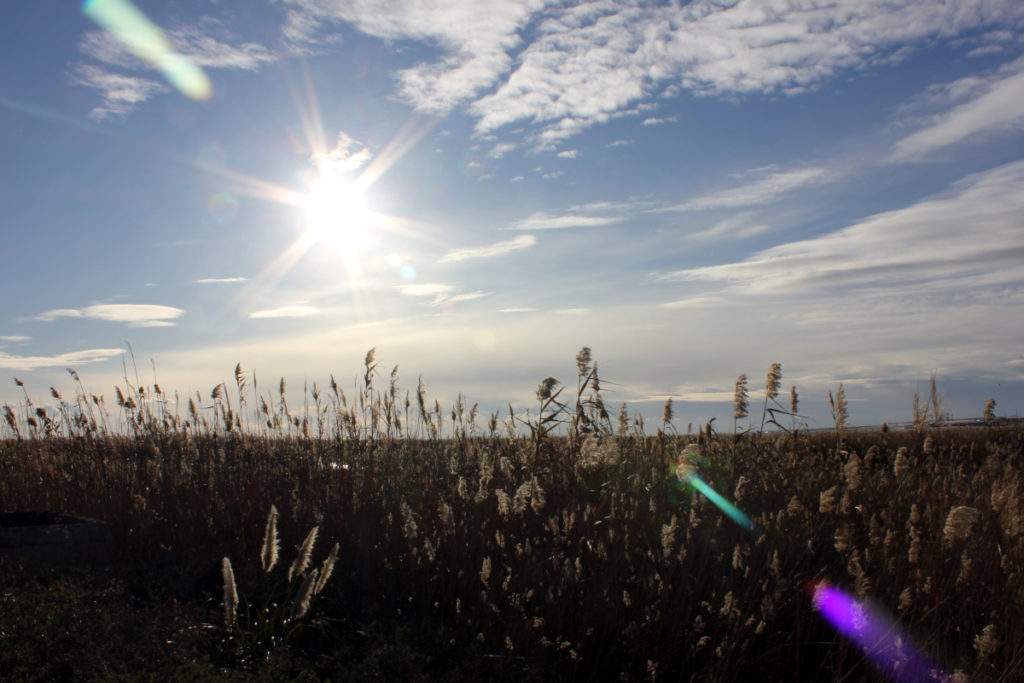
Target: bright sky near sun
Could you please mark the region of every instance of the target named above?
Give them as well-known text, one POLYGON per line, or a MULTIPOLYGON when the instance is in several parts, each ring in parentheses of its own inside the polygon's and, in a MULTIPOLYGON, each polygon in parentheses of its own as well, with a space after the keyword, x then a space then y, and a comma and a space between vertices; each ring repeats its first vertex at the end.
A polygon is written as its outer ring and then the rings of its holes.
POLYGON ((111 396, 129 343, 144 380, 183 392, 208 392, 240 363, 269 387, 283 375, 296 390, 334 375, 348 388, 370 346, 386 371, 399 364, 400 387, 413 390, 421 373, 431 397, 449 405, 459 391, 484 411, 533 406, 536 383, 550 374, 575 388, 575 353, 592 346, 610 407, 626 402, 656 424, 667 397, 676 401, 677 423, 730 425, 736 375, 748 373, 755 406, 770 363, 782 363, 784 390, 795 383, 811 425, 829 422, 827 392, 843 381, 855 425, 910 419, 912 398, 934 370, 954 416, 978 416, 990 396, 1001 416, 1024 408, 1024 9, 1020 0, 838 0, 643 2, 508 0, 180 0, 9 3, 2 13, 0 71, 0 403, 22 400, 14 376, 43 404, 51 385, 73 393, 66 367, 78 370, 88 392, 111 396))

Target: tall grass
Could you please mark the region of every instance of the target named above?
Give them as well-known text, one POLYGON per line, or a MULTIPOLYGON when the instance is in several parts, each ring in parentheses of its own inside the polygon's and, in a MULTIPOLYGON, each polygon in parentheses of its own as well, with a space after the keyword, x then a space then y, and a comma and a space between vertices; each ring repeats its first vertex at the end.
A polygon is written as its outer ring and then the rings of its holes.
MULTIPOLYGON (((234 399, 223 384, 179 413, 157 387, 122 388, 115 415, 82 392, 59 414, 39 416, 18 405, 8 437, 0 442, 0 501, 5 509, 62 509, 110 522, 118 568, 155 593, 208 608, 210 628, 202 630, 219 667, 256 676, 276 650, 292 652, 295 673, 326 677, 344 670, 409 678, 486 677, 513 680, 747 680, 754 676, 791 680, 846 680, 878 677, 862 655, 816 613, 806 588, 825 579, 889 612, 941 670, 983 680, 1024 678, 1024 582, 1024 432, 1010 427, 882 434, 846 431, 840 448, 832 436, 793 433, 718 435, 709 424, 695 435, 675 435, 670 406, 654 436, 623 408, 615 431, 605 409, 590 352, 577 357, 576 397, 549 377, 537 389, 537 413, 481 424, 460 398, 448 413, 430 404, 421 381, 415 396, 401 396, 394 371, 380 388, 374 352, 365 358, 359 384, 347 395, 334 380, 300 412, 289 405, 285 382, 261 394, 254 377, 236 366, 234 399), (753 518, 758 534, 737 525, 676 476, 676 463, 685 458, 704 480, 753 518), (334 550, 313 562, 314 543, 334 550), (282 541, 291 569, 276 563, 282 541)), ((838 425, 845 397, 833 397, 838 425)))

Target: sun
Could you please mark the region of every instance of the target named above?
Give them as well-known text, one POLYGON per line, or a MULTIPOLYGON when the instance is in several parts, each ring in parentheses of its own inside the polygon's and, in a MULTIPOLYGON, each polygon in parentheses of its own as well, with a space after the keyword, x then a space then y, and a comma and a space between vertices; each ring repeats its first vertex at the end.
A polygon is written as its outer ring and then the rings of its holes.
POLYGON ((366 244, 375 220, 373 212, 368 208, 362 189, 357 183, 334 174, 328 174, 320 177, 303 200, 305 239, 314 244, 325 244, 348 248, 356 248, 366 244))

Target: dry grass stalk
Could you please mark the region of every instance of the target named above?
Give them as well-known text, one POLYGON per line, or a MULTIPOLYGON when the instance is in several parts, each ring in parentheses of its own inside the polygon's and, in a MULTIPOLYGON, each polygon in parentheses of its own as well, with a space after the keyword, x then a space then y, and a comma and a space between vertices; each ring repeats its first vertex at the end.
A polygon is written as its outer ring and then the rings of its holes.
POLYGON ((236 615, 238 603, 238 597, 232 565, 228 557, 225 556, 222 560, 223 602, 225 617, 225 627, 229 632, 233 631, 236 619, 236 615))
POLYGON ((980 515, 977 509, 967 506, 955 506, 950 511, 947 516, 943 531, 943 541, 945 545, 954 541, 966 539, 974 525, 979 521, 980 515))
POLYGON ((277 528, 278 511, 275 505, 271 505, 266 524, 265 533, 262 544, 260 558, 263 571, 269 573, 277 563, 279 556, 279 550, 280 546, 277 528))
POLYGON ((340 545, 339 543, 335 543, 329 555, 324 561, 313 591, 313 595, 319 595, 322 591, 326 583, 333 573, 335 565, 337 561, 340 545))
POLYGON ((297 594, 295 599, 292 603, 287 620, 292 621, 303 618, 308 612, 313 594, 313 590, 316 584, 318 573, 318 569, 314 569, 308 573, 297 594))
POLYGON ((734 432, 737 432, 737 421, 748 416, 748 400, 747 377, 745 373, 741 373, 738 377, 735 384, 734 397, 734 432))
POLYGON ((986 403, 984 409, 983 416, 984 422, 991 422, 995 420, 994 410, 996 406, 996 402, 993 398, 989 398, 986 403))
POLYGON ((298 549, 297 555, 289 569, 288 574, 288 582, 290 583, 296 576, 300 576, 304 574, 308 568, 313 547, 320 527, 314 526, 298 549))

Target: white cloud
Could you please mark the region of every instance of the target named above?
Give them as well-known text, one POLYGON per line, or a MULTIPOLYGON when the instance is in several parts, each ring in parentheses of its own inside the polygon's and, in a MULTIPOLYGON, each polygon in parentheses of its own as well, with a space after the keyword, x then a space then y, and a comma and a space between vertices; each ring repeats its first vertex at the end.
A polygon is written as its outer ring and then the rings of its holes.
MULTIPOLYGON (((276 57, 264 46, 255 42, 238 42, 238 37, 226 29, 221 22, 206 16, 199 24, 175 26, 165 32, 172 50, 186 57, 194 64, 200 67, 257 70, 261 64, 274 61, 276 57)), ((123 43, 110 33, 100 30, 86 32, 79 44, 79 51, 87 57, 112 67, 135 70, 149 68, 145 61, 135 56, 123 43)))
POLYGON ((538 25, 536 39, 517 54, 517 66, 496 90, 470 104, 470 112, 478 118, 478 131, 486 133, 517 121, 540 121, 545 127, 535 140, 542 149, 609 118, 658 91, 664 84, 677 85, 703 96, 779 92, 792 95, 824 83, 843 71, 880 65, 907 57, 909 46, 987 26, 1021 26, 1024 10, 1017 2, 971 2, 970 9, 937 2, 866 0, 840 0, 826 5, 808 6, 802 3, 770 6, 748 2, 723 3, 701 0, 681 5, 655 6, 640 2, 596 3, 550 11, 538 25))
POLYGON ((577 214, 552 215, 544 212, 538 212, 509 226, 510 230, 535 230, 558 229, 581 227, 595 227, 613 224, 622 221, 620 217, 577 214))
POLYGON ((397 288, 400 293, 409 296, 425 298, 430 297, 429 305, 437 307, 478 299, 489 295, 489 292, 479 291, 457 293, 454 285, 442 283, 422 283, 418 284, 402 285, 397 288))
POLYGON ((537 311, 537 308, 527 307, 514 307, 510 308, 499 309, 498 313, 522 313, 533 312, 537 311))
POLYGON ((679 117, 673 116, 667 117, 650 117, 643 120, 641 125, 646 126, 655 126, 677 121, 679 117))
POLYGON ((321 174, 343 174, 357 170, 372 158, 371 152, 365 147, 358 149, 361 144, 343 132, 339 132, 337 142, 334 148, 327 152, 315 152, 309 160, 314 163, 321 174))
POLYGON ((475 291, 449 296, 443 296, 436 298, 433 305, 439 305, 447 303, 454 303, 479 299, 489 295, 489 292, 479 291, 475 291))
POLYGON ((707 240, 742 239, 766 232, 771 230, 770 226, 761 223, 751 222, 751 213, 743 213, 726 218, 706 230, 690 233, 686 236, 693 240, 707 240))
POLYGON ((301 302, 271 309, 256 310, 250 313, 249 317, 253 319, 270 319, 283 318, 306 317, 317 315, 320 311, 312 306, 301 302))
POLYGON ((585 315, 591 312, 591 308, 579 307, 575 307, 571 308, 567 308, 555 309, 553 312, 560 315, 577 316, 585 315))
POLYGON ((94 108, 90 113, 90 118, 101 121, 112 115, 119 116, 128 113, 138 104, 145 101, 155 94, 168 91, 167 87, 153 80, 114 73, 96 65, 80 64, 71 74, 73 84, 94 88, 100 90, 102 104, 94 108))
POLYGON ((635 140, 629 139, 620 139, 607 143, 606 146, 610 148, 614 147, 625 146, 630 145, 635 143, 635 140))
POLYGON ((0 341, 9 342, 22 342, 31 340, 31 337, 22 335, 0 335, 0 341))
POLYGON ((972 77, 959 80, 931 90, 931 99, 968 100, 949 110, 933 117, 925 127, 899 141, 891 159, 895 161, 911 161, 923 157, 934 150, 955 144, 977 135, 1014 125, 1024 124, 1024 57, 1004 66, 994 77, 986 79, 972 77))
POLYGON ((730 282, 740 292, 792 291, 807 294, 816 289, 834 289, 932 280, 934 288, 942 280, 962 288, 969 286, 969 277, 983 277, 988 282, 1024 283, 1024 232, 1020 226, 1020 216, 1024 214, 1024 162, 1015 162, 963 179, 945 195, 928 199, 905 208, 874 215, 848 227, 821 236, 771 247, 739 262, 680 270, 658 276, 665 281, 730 282))
POLYGON ((438 283, 422 283, 418 284, 402 285, 397 288, 400 293, 409 296, 421 297, 445 295, 451 292, 455 289, 453 285, 438 283))
POLYGON ((0 351, 0 368, 15 370, 34 370, 38 368, 55 367, 70 367, 90 363, 100 362, 125 353, 120 349, 99 348, 65 353, 52 356, 21 356, 9 354, 0 351))
POLYGON ((206 278, 193 280, 192 282, 196 284, 210 284, 233 283, 246 282, 249 278, 241 277, 227 277, 223 278, 206 278))
POLYGON ((497 159, 502 157, 509 152, 513 150, 518 146, 514 143, 506 143, 497 143, 488 153, 487 157, 497 159))
POLYGON ((676 205, 650 210, 654 212, 679 211, 698 211, 767 205, 777 200, 781 195, 811 184, 828 181, 828 175, 824 168, 809 168, 800 170, 775 172, 749 184, 712 193, 691 199, 676 205))
POLYGON ((469 3, 458 0, 439 0, 429 3, 401 0, 352 0, 332 2, 321 0, 288 0, 291 30, 299 40, 308 40, 316 27, 328 22, 347 21, 365 33, 386 39, 414 39, 438 44, 446 54, 437 62, 423 62, 399 71, 397 77, 401 96, 422 111, 433 113, 445 112, 495 84, 512 66, 511 52, 519 47, 522 41, 517 33, 530 21, 530 12, 545 6, 542 0, 485 0, 469 3))
POLYGON ((556 179, 564 175, 564 170, 552 171, 554 172, 544 173, 541 178, 548 179, 556 179))
POLYGON ((59 318, 68 317, 82 317, 81 311, 77 309, 54 309, 38 314, 34 319, 45 322, 51 322, 59 318))
POLYGON ((735 306, 739 303, 724 297, 718 296, 696 296, 687 298, 663 303, 658 306, 673 309, 720 309, 727 306, 735 306))
POLYGON ((557 153, 557 157, 567 159, 574 159, 578 157, 578 151, 574 149, 569 150, 564 150, 557 153))
POLYGON ((492 258, 514 251, 532 247, 537 241, 534 235, 521 235, 511 240, 498 242, 487 246, 466 248, 450 250, 439 259, 439 263, 464 261, 464 260, 492 258))
POLYGON ((181 316, 186 311, 174 307, 158 305, 123 304, 98 304, 79 309, 55 309, 38 314, 35 319, 40 321, 51 322, 59 318, 84 318, 126 323, 133 327, 146 327, 169 326, 174 324, 173 320, 181 316))
MULTIPOLYGON (((171 90, 161 82, 140 76, 138 72, 157 73, 159 69, 137 57, 124 43, 107 31, 88 31, 78 45, 79 52, 86 58, 98 63, 78 63, 72 68, 71 77, 73 83, 100 90, 102 104, 91 111, 90 118, 102 120, 112 115, 124 115, 153 96, 171 90), (136 72, 130 75, 124 71, 136 72)), ((205 15, 198 23, 171 27, 164 32, 172 50, 197 67, 229 69, 257 70, 261 64, 275 61, 278 57, 261 44, 250 41, 241 41, 218 20, 205 15)))
POLYGON ((509 182, 520 182, 524 180, 524 176, 520 175, 513 177, 509 179, 509 182))

